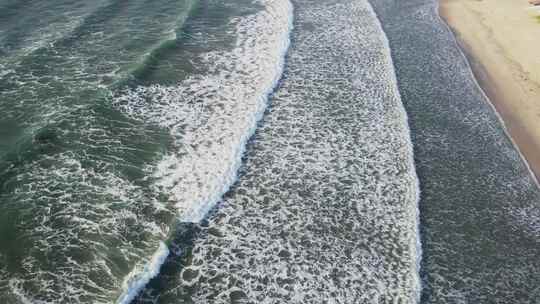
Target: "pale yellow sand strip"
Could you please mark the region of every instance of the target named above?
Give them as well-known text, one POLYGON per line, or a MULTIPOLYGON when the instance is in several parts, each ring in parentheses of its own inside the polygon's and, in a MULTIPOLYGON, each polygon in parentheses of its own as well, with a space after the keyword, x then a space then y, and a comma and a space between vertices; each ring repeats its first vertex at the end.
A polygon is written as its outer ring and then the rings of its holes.
POLYGON ((503 119, 510 134, 529 163, 536 176, 540 178, 540 16, 540 10, 534 8, 525 0, 441 0, 441 15, 454 31, 462 47, 468 56, 477 78, 503 119))

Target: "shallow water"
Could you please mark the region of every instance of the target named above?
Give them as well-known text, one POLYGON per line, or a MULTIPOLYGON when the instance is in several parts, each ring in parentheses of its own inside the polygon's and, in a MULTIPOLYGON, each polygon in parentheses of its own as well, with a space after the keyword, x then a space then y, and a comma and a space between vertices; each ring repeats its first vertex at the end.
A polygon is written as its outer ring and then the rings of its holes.
POLYGON ((530 172, 507 136, 499 119, 476 83, 464 57, 460 51, 451 32, 437 15, 437 1, 416 0, 405 3, 381 0, 372 0, 389 40, 403 102, 408 114, 415 151, 415 159, 421 187, 420 214, 423 255, 422 269, 423 289, 422 303, 538 303, 540 295, 540 192, 530 172))

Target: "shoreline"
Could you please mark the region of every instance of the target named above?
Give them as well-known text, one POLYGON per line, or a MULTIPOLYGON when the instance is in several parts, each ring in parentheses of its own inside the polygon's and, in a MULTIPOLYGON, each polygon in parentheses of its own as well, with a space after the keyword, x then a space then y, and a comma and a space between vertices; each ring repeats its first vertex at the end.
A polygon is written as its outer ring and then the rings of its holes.
POLYGON ((500 87, 494 79, 496 76, 492 75, 486 67, 478 60, 468 44, 459 35, 454 28, 449 25, 456 38, 459 46, 463 52, 471 68, 473 74, 482 90, 488 98, 488 100, 494 108, 504 125, 510 138, 525 160, 535 178, 540 181, 540 146, 534 144, 534 139, 533 135, 529 133, 526 127, 520 122, 518 117, 513 116, 504 97, 501 97, 501 92, 505 89, 500 87))
MULTIPOLYGON (((540 180, 540 86, 531 75, 531 71, 524 69, 514 54, 510 54, 506 49, 507 45, 502 45, 492 33, 499 28, 487 26, 484 21, 486 17, 463 5, 468 0, 441 0, 438 13, 451 29, 460 47, 467 59, 477 81, 500 117, 506 129, 509 136, 519 150, 530 169, 536 180, 540 180)), ((494 21, 498 18, 491 16, 494 21)), ((524 15, 528 14, 524 10, 524 15)))

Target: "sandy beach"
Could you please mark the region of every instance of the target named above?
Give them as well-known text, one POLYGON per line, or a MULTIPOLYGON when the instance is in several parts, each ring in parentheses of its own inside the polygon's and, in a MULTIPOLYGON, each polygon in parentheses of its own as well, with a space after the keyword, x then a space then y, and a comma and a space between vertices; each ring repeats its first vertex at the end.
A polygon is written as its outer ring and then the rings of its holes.
POLYGON ((534 7, 525 0, 510 1, 506 0, 441 0, 440 13, 455 33, 462 48, 468 57, 477 79, 501 116, 511 136, 525 157, 536 176, 540 178, 540 38, 540 7, 534 7))

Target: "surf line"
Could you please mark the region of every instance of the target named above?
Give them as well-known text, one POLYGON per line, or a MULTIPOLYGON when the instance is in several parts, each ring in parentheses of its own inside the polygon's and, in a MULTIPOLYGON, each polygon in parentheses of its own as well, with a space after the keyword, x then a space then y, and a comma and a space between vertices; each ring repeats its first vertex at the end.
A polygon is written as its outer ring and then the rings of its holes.
MULTIPOLYGON (((217 204, 230 188, 238 180, 238 172, 242 164, 242 158, 246 151, 246 147, 249 140, 254 134, 258 124, 262 119, 269 102, 270 95, 274 92, 280 81, 283 75, 285 67, 286 56, 291 43, 291 35, 293 30, 294 12, 294 8, 290 0, 283 0, 283 6, 286 11, 288 23, 286 26, 285 37, 281 42, 279 58, 276 65, 276 69, 271 82, 261 92, 260 97, 265 105, 259 108, 250 124, 248 129, 241 139, 240 144, 234 153, 234 162, 224 180, 223 188, 212 195, 207 201, 200 204, 202 208, 195 211, 192 210, 183 217, 178 219, 181 222, 200 222, 209 211, 217 204)), ((165 242, 160 242, 158 249, 142 269, 136 267, 125 279, 123 285, 123 291, 116 301, 119 304, 130 304, 151 280, 159 274, 161 266, 163 265, 170 252, 165 242)))
POLYGON ((414 222, 415 236, 415 242, 409 246, 414 248, 413 252, 415 253, 415 262, 413 266, 415 291, 414 289, 414 299, 415 303, 420 303, 422 292, 421 267, 422 257, 422 249, 420 229, 420 206, 419 208, 421 194, 420 185, 420 181, 416 169, 416 165, 414 159, 414 150, 410 127, 407 113, 402 101, 401 95, 399 91, 397 76, 393 59, 389 40, 385 32, 381 21, 370 2, 369 0, 367 2, 369 9, 375 18, 382 33, 383 33, 382 38, 386 54, 389 59, 389 63, 391 71, 392 82, 394 83, 400 103, 399 109, 405 121, 406 129, 405 127, 404 135, 407 139, 408 145, 407 149, 409 155, 408 159, 409 165, 412 169, 411 176, 413 183, 410 190, 413 194, 413 198, 415 205, 414 211, 415 224, 414 222))

